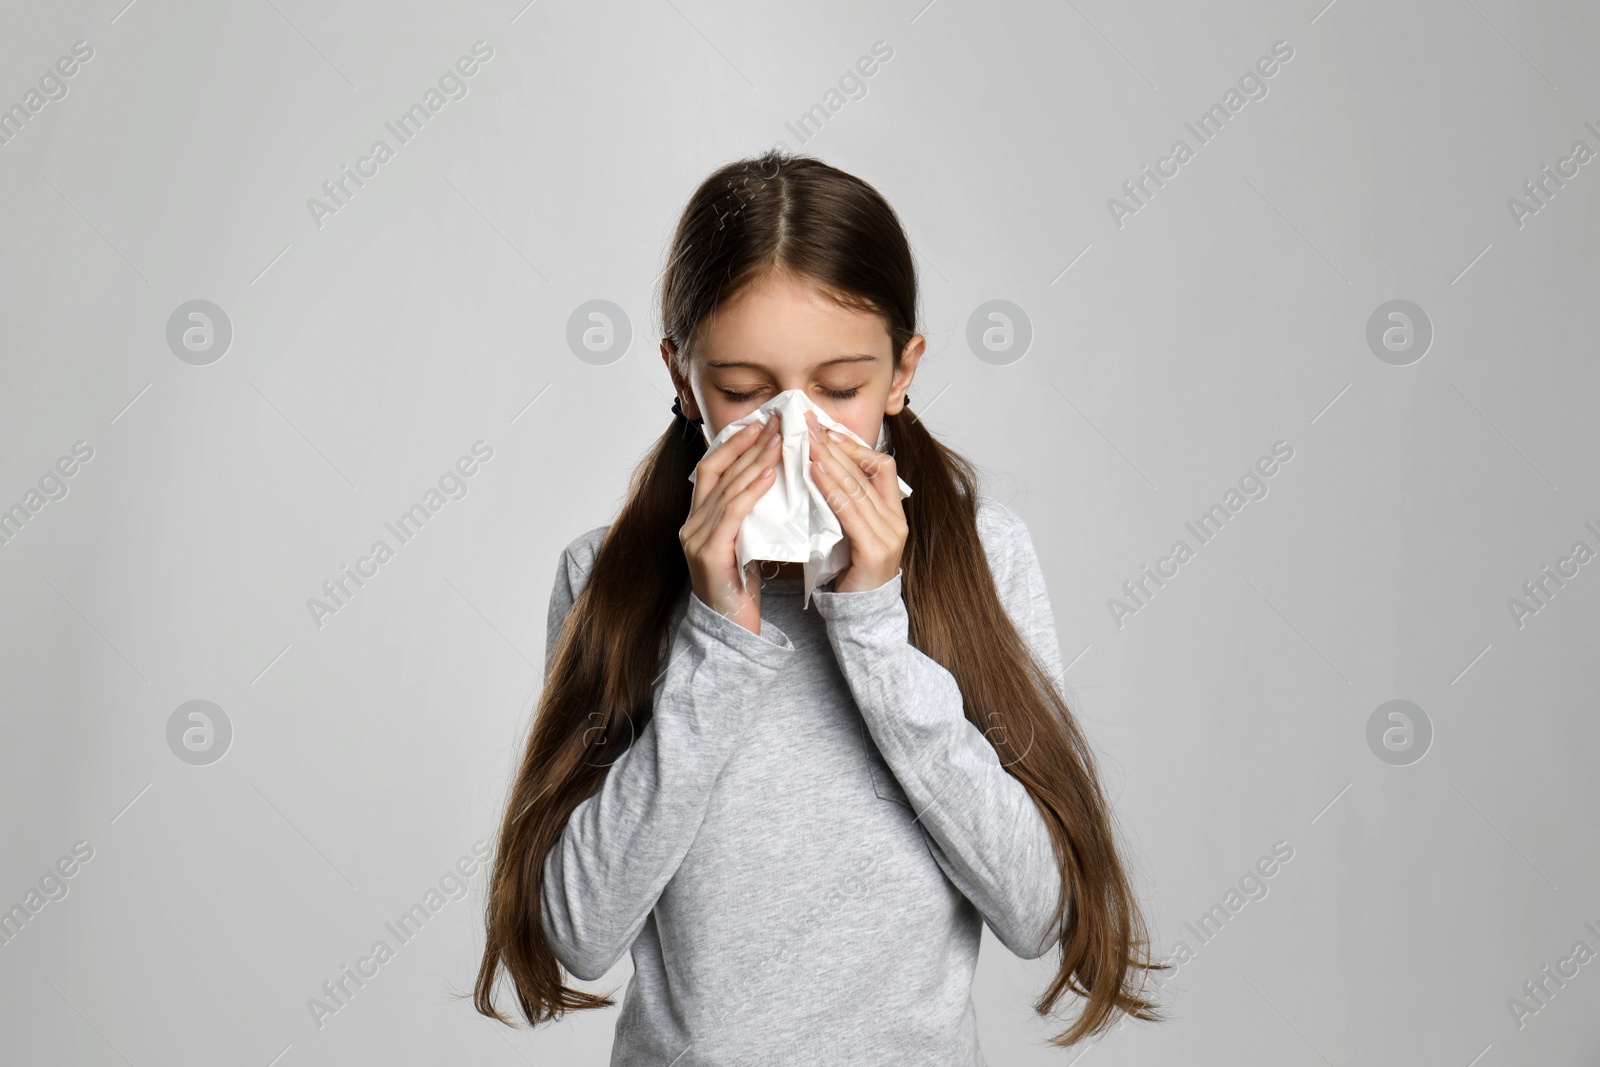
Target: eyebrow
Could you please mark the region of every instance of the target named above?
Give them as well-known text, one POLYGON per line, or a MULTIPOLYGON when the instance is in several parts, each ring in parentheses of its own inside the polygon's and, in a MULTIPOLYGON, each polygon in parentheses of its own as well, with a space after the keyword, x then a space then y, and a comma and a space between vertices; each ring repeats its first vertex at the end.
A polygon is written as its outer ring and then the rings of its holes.
MULTIPOLYGON (((710 368, 748 368, 760 371, 767 371, 767 367, 761 364, 742 360, 719 360, 711 359, 706 361, 705 365, 710 368)), ((818 364, 813 369, 818 369, 841 364, 871 362, 876 362, 879 357, 869 354, 858 354, 838 357, 818 364)))

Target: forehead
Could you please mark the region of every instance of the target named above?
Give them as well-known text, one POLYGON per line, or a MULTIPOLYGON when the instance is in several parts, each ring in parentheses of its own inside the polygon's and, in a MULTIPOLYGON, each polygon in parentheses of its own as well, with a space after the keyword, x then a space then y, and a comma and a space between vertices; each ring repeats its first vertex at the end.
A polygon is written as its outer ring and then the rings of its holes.
POLYGON ((746 366, 792 369, 845 359, 866 363, 890 357, 891 342, 883 318, 874 312, 843 307, 813 285, 782 274, 773 274, 750 286, 722 306, 703 324, 701 352, 707 369, 746 366))

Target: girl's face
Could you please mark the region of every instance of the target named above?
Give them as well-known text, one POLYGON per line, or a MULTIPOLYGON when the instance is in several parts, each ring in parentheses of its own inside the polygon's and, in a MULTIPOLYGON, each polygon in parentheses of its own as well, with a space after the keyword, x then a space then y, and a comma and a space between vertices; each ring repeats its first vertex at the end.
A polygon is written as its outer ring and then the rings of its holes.
POLYGON ((710 436, 786 389, 799 389, 836 420, 846 425, 870 446, 877 442, 884 415, 898 413, 926 343, 918 334, 907 345, 898 370, 894 365, 891 340, 883 319, 876 313, 844 309, 811 285, 782 272, 774 272, 729 301, 701 326, 699 350, 693 355, 688 381, 679 375, 669 342, 663 340, 662 353, 688 417, 703 416, 710 436))

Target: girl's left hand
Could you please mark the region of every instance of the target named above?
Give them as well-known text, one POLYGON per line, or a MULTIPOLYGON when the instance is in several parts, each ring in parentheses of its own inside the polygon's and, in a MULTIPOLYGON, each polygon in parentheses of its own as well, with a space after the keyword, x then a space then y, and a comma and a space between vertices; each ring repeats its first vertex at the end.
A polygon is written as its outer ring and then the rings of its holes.
POLYGON ((908 534, 894 459, 846 436, 823 428, 810 410, 805 415, 811 434, 812 477, 838 518, 850 545, 851 563, 833 582, 834 592, 863 591, 878 588, 894 578, 899 569, 908 534))

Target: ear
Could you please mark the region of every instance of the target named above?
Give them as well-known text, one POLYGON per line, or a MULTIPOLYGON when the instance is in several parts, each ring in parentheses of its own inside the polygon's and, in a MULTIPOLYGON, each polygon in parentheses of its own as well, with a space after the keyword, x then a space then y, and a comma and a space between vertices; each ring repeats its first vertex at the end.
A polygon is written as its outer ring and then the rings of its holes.
POLYGON ((905 397, 926 347, 926 338, 919 334, 913 336, 907 343, 902 353, 900 362, 894 373, 889 394, 886 400, 885 415, 898 415, 905 407, 905 397))
POLYGON ((691 384, 679 372, 675 343, 669 338, 663 338, 660 345, 660 350, 664 363, 668 370, 674 390, 678 395, 680 406, 688 418, 693 420, 701 417, 691 384))

